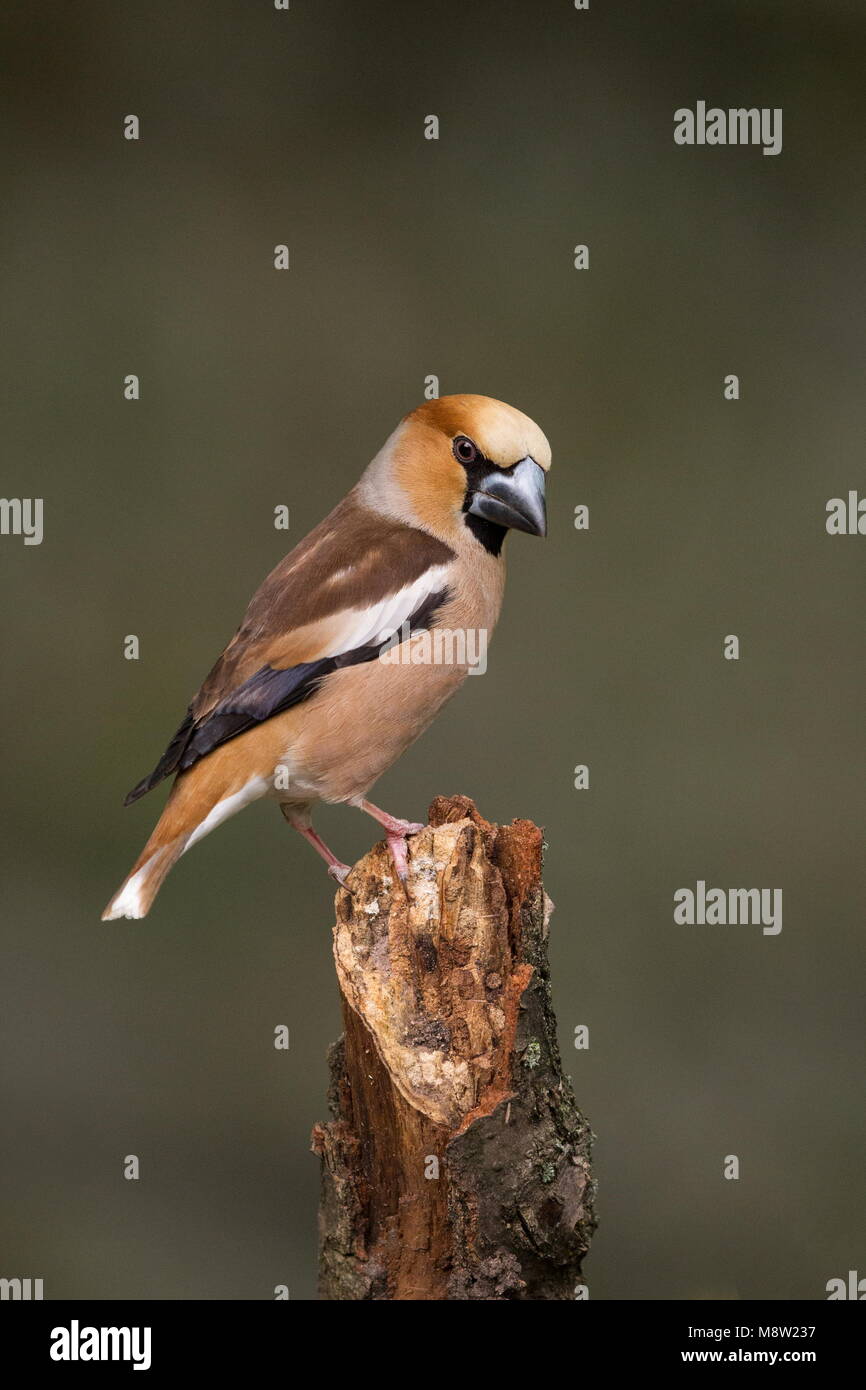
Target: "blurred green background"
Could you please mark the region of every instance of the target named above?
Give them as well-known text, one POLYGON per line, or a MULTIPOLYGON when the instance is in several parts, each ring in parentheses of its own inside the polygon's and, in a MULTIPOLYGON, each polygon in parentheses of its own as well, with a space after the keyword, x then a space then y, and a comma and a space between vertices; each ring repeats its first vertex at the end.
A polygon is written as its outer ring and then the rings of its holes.
MULTIPOLYGON (((4 6, 3 495, 45 498, 44 544, 0 538, 3 593, 2 1276, 43 1277, 47 1298, 270 1298, 280 1282, 297 1298, 315 1297, 318 1162, 308 1151, 311 1124, 326 1117, 326 1047, 341 1031, 330 941, 333 896, 319 862, 269 804, 249 808, 179 863, 146 922, 99 924, 99 913, 146 840, 164 791, 124 812, 122 794, 153 765, 263 575, 341 497, 434 373, 443 392, 483 392, 512 402, 540 421, 554 448, 549 542, 511 537, 509 591, 485 678, 471 680, 420 743, 377 786, 378 802, 416 819, 436 793, 468 792, 489 818, 530 817, 547 827, 554 991, 567 1067, 596 1134, 599 1229, 586 1270, 592 1298, 822 1298, 827 1280, 864 1264, 863 952, 864 538, 826 536, 825 501, 866 484, 863 466, 864 10, 844 0, 643 5, 337 3, 167 0, 139 7, 85 1, 4 6), (675 147, 672 112, 697 103, 784 108, 784 149, 675 147), (783 887, 785 929, 674 926, 673 891, 700 878, 720 887, 783 887), (292 509, 289 540, 271 521, 279 503, 292 509), (141 375, 141 401, 123 400, 125 374, 141 375), (290 245, 291 271, 273 270, 273 246, 290 245), (741 638, 740 662, 721 659, 726 633, 741 638), (140 1156, 141 1181, 122 1180, 125 1154, 140 1156), (590 764, 590 790, 572 789, 574 764, 590 764), (741 400, 723 400, 723 376, 740 375, 741 400), (590 245, 590 271, 572 268, 574 244, 590 245), (138 144, 121 137, 127 113, 142 121, 138 144), (590 1026, 589 1052, 570 1046, 576 1024, 590 1026), (723 1157, 740 1157, 740 1181, 723 1180, 723 1157), (576 504, 590 506, 590 531, 573 530, 576 504), (440 141, 423 139, 424 116, 440 116, 440 141), (123 659, 128 633, 141 637, 141 661, 123 659), (288 1054, 271 1045, 279 1023, 292 1030, 288 1054)), ((327 808, 318 827, 350 862, 372 843, 376 829, 355 811, 327 808)))

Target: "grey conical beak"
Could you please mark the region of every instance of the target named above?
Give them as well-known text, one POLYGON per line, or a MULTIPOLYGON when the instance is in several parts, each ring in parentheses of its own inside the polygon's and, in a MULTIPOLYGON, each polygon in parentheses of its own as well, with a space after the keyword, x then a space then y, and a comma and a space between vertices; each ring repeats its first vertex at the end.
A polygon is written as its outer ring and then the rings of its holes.
POLYGON ((474 491, 467 510, 473 514, 504 527, 543 537, 547 532, 544 470, 530 457, 525 457, 510 469, 493 471, 481 478, 474 491))

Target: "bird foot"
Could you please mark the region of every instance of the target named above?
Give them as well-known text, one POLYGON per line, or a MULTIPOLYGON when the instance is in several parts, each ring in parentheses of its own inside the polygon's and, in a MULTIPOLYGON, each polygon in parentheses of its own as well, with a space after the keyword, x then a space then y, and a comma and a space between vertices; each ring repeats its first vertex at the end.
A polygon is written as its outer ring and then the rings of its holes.
POLYGON ((342 863, 337 862, 329 865, 327 871, 330 877, 331 877, 342 886, 346 886, 346 880, 351 871, 351 867, 342 863))
POLYGON ((392 833, 404 837, 419 833, 427 827, 422 823, 418 823, 397 819, 395 819, 391 828, 392 833))
POLYGON ((389 832, 386 837, 388 845, 397 875, 402 883, 406 884, 409 875, 406 839, 406 833, 417 833, 413 830, 405 833, 395 833, 389 832))
POLYGON ((363 798, 358 798, 351 803, 375 819, 385 831, 387 836, 393 836, 405 839, 407 835, 417 834, 426 827, 423 824, 409 821, 391 815, 385 811, 363 798))

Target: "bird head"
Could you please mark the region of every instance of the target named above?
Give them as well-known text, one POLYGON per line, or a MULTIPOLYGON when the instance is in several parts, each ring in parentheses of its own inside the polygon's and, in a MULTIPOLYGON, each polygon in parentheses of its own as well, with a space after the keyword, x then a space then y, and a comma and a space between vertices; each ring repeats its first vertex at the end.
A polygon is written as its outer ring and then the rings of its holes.
POLYGON ((513 529, 539 536, 546 536, 545 476, 551 462, 550 445, 540 428, 522 412, 498 400, 478 395, 454 395, 428 401, 407 415, 367 470, 361 486, 367 500, 390 515, 427 530, 449 544, 478 545, 497 555, 507 530, 513 529))

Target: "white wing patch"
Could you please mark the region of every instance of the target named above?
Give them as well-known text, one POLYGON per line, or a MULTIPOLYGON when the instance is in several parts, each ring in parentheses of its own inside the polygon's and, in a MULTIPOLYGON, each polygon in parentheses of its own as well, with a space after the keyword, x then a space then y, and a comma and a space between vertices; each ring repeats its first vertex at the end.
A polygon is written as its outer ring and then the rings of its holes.
POLYGON ((450 566, 436 566, 429 569, 415 581, 382 600, 363 608, 346 609, 342 614, 340 631, 320 654, 324 657, 333 657, 365 646, 381 644, 417 611, 427 598, 447 587, 450 566))

